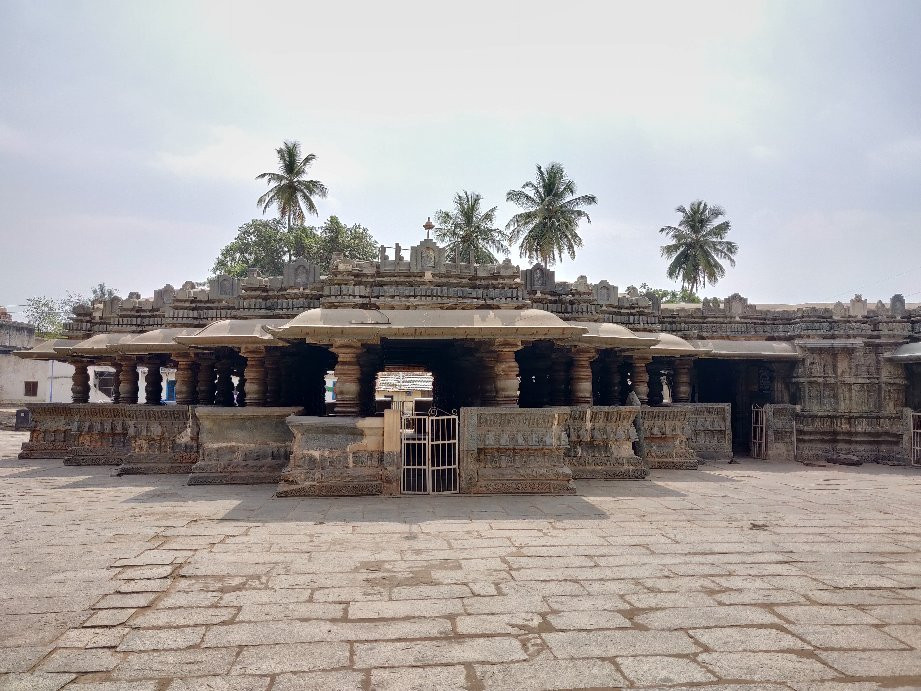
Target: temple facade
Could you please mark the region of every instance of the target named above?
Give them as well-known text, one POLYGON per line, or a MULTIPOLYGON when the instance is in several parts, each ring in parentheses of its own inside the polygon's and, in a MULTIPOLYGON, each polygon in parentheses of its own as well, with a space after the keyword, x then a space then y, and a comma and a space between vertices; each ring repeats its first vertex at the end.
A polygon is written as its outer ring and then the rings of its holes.
POLYGON ((213 277, 207 284, 166 285, 147 300, 136 294, 76 307, 65 337, 16 354, 32 360, 64 360, 74 367, 71 404, 32 404, 33 429, 21 458, 64 458, 70 464, 111 464, 121 473, 187 472, 190 483, 277 483, 279 496, 424 493, 572 492, 574 478, 642 479, 651 468, 695 468, 701 460, 730 458, 734 453, 809 463, 910 463, 918 453, 918 412, 921 408, 921 310, 898 296, 871 306, 858 295, 846 305, 756 306, 738 295, 694 305, 660 305, 655 296, 580 277, 573 283, 556 281, 554 272, 538 265, 522 270, 507 260, 495 265, 445 261, 445 249, 428 239, 366 262, 335 257, 325 275, 305 259, 287 263, 282 276, 213 277), (407 370, 431 372, 431 409, 424 414, 397 407, 381 411, 374 394, 379 374, 407 370), (89 404, 89 366, 112 366, 117 383, 111 404, 89 404), (163 368, 175 368, 175 405, 140 404, 161 399, 163 368), (335 402, 325 401, 325 378, 331 370, 335 378, 335 402))

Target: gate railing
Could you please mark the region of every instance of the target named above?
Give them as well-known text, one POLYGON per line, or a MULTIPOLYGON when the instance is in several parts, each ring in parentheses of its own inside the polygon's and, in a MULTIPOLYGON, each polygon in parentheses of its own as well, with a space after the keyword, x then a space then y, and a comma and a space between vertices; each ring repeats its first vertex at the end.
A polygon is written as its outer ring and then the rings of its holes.
POLYGON ((766 459, 766 438, 765 411, 761 406, 753 405, 752 410, 751 443, 750 450, 752 458, 761 459, 766 459))
POLYGON ((915 466, 921 466, 921 413, 912 413, 911 463, 915 466))
POLYGON ((400 434, 402 463, 401 474, 401 492, 405 494, 430 494, 457 493, 459 489, 457 439, 458 435, 458 415, 445 413, 434 408, 427 414, 411 414, 401 416, 401 430, 400 434))

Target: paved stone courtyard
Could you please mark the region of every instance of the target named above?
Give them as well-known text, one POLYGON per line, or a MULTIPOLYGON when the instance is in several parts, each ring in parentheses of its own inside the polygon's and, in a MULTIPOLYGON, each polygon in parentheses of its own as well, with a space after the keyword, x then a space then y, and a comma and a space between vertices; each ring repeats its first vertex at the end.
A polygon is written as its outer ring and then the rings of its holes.
POLYGON ((15 461, 24 434, 0 431, 0 688, 110 690, 478 689, 602 688, 724 685, 752 689, 859 689, 921 686, 921 471, 880 466, 809 468, 793 464, 709 464, 699 471, 656 471, 647 482, 580 482, 578 496, 315 499, 272 499, 273 486, 186 486, 180 476, 110 477, 111 468, 70 468, 57 461, 15 461))

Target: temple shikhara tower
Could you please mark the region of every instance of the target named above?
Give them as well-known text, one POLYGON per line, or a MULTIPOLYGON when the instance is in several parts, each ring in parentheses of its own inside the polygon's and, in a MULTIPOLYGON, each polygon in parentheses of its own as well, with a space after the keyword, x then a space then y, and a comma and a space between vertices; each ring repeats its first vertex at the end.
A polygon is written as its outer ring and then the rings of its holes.
POLYGON ((522 270, 508 260, 494 265, 446 261, 445 250, 429 238, 409 247, 382 248, 375 262, 335 257, 325 275, 304 259, 287 263, 282 276, 213 277, 206 285, 165 286, 144 300, 137 293, 76 307, 65 337, 16 354, 25 358, 65 361, 73 365, 72 403, 31 404, 33 427, 22 458, 64 458, 68 464, 111 464, 121 473, 188 473, 190 483, 277 483, 279 496, 423 493, 572 493, 574 478, 642 479, 650 468, 695 468, 700 461, 731 458, 733 453, 814 463, 911 463, 914 410, 921 410, 921 308, 909 309, 900 295, 871 306, 861 296, 832 306, 757 306, 738 295, 694 305, 660 305, 655 296, 580 277, 573 283, 557 281, 553 271, 539 265, 522 270), (382 373, 417 372, 432 394, 392 403, 377 396, 382 373), (110 403, 89 403, 89 366, 110 368, 116 381, 110 403), (175 403, 164 404, 161 368, 175 369, 175 403))

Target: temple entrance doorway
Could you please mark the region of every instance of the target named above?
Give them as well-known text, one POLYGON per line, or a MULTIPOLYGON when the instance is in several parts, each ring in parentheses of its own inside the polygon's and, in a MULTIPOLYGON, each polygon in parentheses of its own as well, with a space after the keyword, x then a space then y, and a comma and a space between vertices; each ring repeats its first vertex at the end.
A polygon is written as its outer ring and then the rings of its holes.
POLYGON ((459 492, 457 435, 460 417, 432 407, 426 414, 401 414, 400 427, 401 471, 401 494, 450 494, 459 492))

